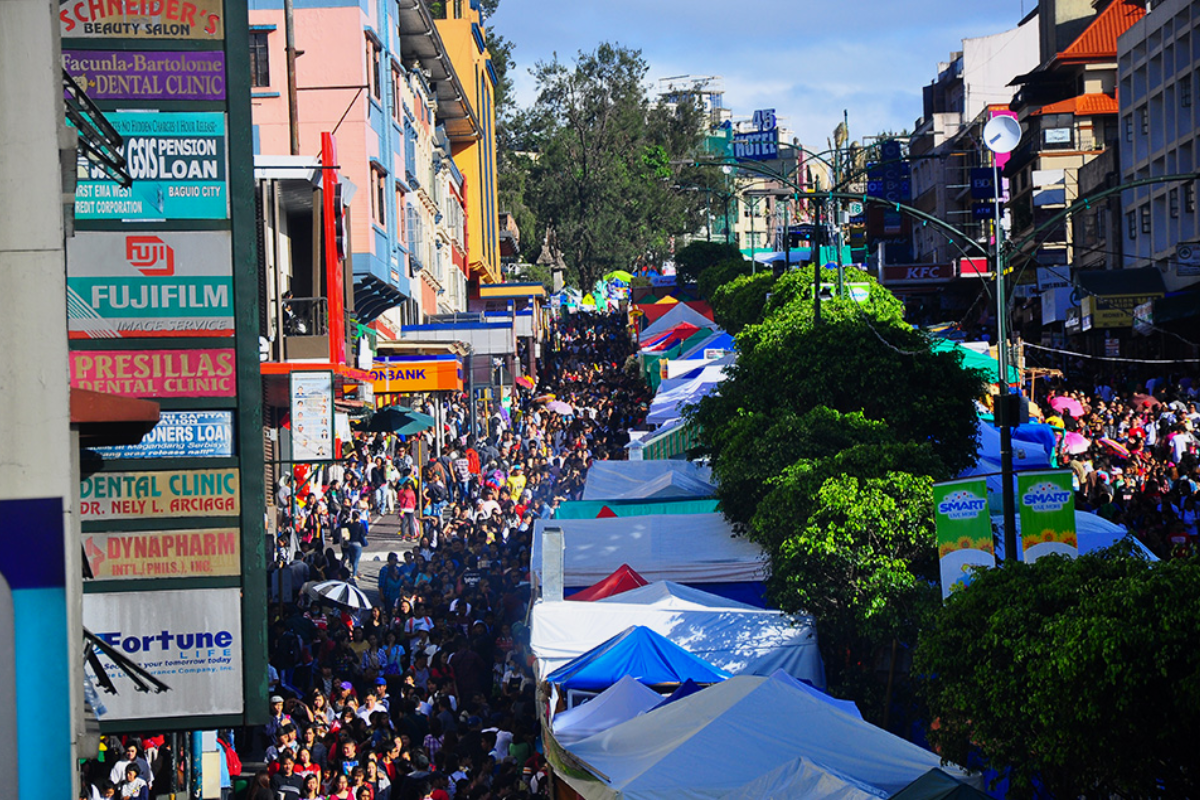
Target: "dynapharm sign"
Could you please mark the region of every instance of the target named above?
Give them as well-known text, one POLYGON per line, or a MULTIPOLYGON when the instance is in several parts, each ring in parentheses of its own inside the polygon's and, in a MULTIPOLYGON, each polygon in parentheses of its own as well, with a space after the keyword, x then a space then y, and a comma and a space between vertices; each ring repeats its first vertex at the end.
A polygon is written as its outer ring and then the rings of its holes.
POLYGON ((78 157, 79 179, 76 187, 75 216, 82 220, 123 220, 224 219, 228 217, 225 116, 220 113, 153 113, 117 112, 106 116, 124 140, 121 150, 127 160, 127 169, 134 182, 127 189, 110 180, 102 168, 91 163, 82 151, 78 157))
POLYGON ((95 579, 138 579, 164 577, 232 576, 240 574, 240 531, 235 528, 214 529, 85 534, 83 542, 84 551, 95 579))
POLYGON ((68 241, 68 302, 69 334, 71 338, 176 337, 185 336, 226 337, 234 334, 232 290, 231 234, 226 231, 201 232, 80 232, 68 241))

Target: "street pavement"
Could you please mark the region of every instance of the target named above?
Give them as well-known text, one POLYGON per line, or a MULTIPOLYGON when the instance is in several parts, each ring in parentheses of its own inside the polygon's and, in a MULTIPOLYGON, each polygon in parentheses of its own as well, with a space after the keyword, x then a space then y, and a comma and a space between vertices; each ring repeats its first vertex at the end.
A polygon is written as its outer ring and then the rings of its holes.
POLYGON ((402 560, 404 551, 416 550, 416 543, 405 542, 399 537, 400 521, 399 515, 385 515, 381 517, 373 517, 369 529, 368 544, 364 551, 359 564, 358 585, 375 604, 379 600, 377 580, 379 574, 387 562, 388 553, 396 552, 402 560))

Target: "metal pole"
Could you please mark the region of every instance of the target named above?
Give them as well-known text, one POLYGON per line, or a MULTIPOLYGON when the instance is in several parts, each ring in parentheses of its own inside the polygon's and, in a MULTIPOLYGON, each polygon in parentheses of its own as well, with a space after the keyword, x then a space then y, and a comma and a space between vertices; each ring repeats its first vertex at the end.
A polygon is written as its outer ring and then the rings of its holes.
POLYGON ((711 243, 711 226, 712 222, 711 201, 711 192, 706 190, 706 241, 711 243))
POLYGON ((782 244, 785 255, 785 273, 789 271, 791 266, 790 257, 790 226, 789 222, 790 198, 784 199, 783 210, 783 231, 782 244))
POLYGON ((815 240, 812 244, 812 248, 815 252, 810 253, 814 269, 814 325, 821 325, 821 245, 824 239, 824 233, 822 221, 822 213, 823 203, 817 199, 816 218, 816 223, 814 231, 815 240))
POLYGON ((290 155, 300 155, 300 148, 296 77, 295 65, 297 53, 295 45, 294 28, 293 0, 284 0, 288 99, 290 144, 290 155))
POLYGON ((1004 270, 1002 240, 1000 180, 998 166, 993 155, 994 227, 994 266, 996 274, 997 334, 999 377, 998 386, 999 390, 996 419, 1000 426, 1001 442, 1001 468, 1003 487, 1004 543, 1006 561, 1011 563, 1017 560, 1018 539, 1016 532, 1015 500, 1013 482, 1013 463, 1012 430, 1016 409, 1010 398, 1008 385, 1007 304, 1004 282, 1004 270))
POLYGON ((731 242, 731 237, 729 215, 730 195, 727 193, 724 197, 724 212, 725 234, 725 242, 728 246, 731 242))
POLYGON ((755 259, 756 253, 756 249, 755 228, 754 224, 756 209, 756 202, 757 198, 751 196, 748 203, 750 219, 750 238, 751 264, 752 274, 756 274, 756 263, 755 259))

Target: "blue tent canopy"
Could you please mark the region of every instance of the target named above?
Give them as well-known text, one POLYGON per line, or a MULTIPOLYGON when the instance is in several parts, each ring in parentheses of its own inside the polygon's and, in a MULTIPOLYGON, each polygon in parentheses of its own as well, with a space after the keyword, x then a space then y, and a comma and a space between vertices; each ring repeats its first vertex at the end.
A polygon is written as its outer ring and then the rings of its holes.
POLYGON ((687 360, 701 357, 704 350, 724 350, 728 351, 734 349, 734 340, 732 335, 724 331, 713 331, 713 335, 681 354, 680 359, 687 360))
POLYGON ((695 693, 704 688, 689 678, 677 688, 674 692, 651 709, 653 710, 669 704, 695 693))
POLYGON ((601 691, 614 684, 624 676, 630 675, 646 686, 681 684, 690 679, 699 684, 711 684, 725 680, 730 675, 694 655, 652 630, 643 626, 632 626, 624 631, 564 665, 547 676, 547 681, 568 690, 601 691))

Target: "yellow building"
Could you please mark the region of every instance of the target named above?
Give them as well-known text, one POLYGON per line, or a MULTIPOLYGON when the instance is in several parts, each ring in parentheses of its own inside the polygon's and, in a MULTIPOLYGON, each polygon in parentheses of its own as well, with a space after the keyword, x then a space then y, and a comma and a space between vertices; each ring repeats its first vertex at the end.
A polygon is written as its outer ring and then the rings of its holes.
POLYGON ((485 42, 482 15, 475 0, 441 0, 430 4, 446 52, 468 96, 467 101, 479 126, 479 135, 468 138, 450 134, 453 159, 465 177, 468 233, 467 251, 472 280, 484 284, 501 282, 496 175, 495 107, 494 102, 496 76, 485 42))

